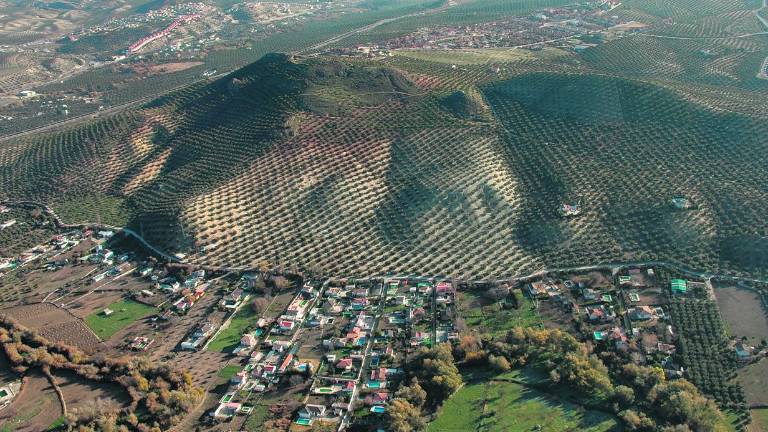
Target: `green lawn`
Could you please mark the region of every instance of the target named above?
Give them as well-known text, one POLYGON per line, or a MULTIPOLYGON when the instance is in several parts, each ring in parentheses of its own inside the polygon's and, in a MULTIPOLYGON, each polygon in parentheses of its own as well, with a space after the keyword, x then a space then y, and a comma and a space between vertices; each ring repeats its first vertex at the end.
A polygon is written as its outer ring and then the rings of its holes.
POLYGON ((101 310, 86 317, 85 322, 102 340, 106 340, 116 333, 139 319, 143 318, 153 313, 157 310, 150 306, 130 300, 121 300, 111 304, 107 308, 115 311, 109 316, 104 316, 101 310))
POLYGON ((232 319, 228 327, 220 332, 215 339, 211 341, 207 348, 208 351, 223 352, 230 352, 239 345, 242 336, 248 326, 255 324, 259 316, 255 314, 250 307, 244 306, 232 319))
POLYGON ((498 381, 480 381, 466 384, 444 404, 435 421, 430 423, 427 430, 432 432, 443 431, 466 431, 470 430, 483 432, 508 431, 528 431, 540 426, 542 430, 550 432, 567 431, 607 432, 620 430, 617 420, 608 414, 583 409, 577 405, 553 398, 544 393, 512 382, 498 381))
POLYGON ((222 378, 224 378, 228 380, 238 373, 242 368, 240 365, 227 365, 219 371, 217 375, 222 378))
POLYGON ((63 415, 54 422, 49 426, 47 430, 50 431, 54 431, 62 429, 66 424, 66 419, 63 415))

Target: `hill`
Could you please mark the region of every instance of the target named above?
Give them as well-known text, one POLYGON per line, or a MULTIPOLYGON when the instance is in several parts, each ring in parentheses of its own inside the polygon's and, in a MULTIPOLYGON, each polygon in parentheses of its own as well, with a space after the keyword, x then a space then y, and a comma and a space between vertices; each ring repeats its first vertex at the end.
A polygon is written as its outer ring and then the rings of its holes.
POLYGON ((253 267, 263 260, 349 273, 397 272, 486 276, 522 273, 546 267, 595 264, 601 262, 662 260, 693 267, 756 275, 763 273, 768 259, 768 245, 760 234, 768 229, 759 214, 766 202, 767 171, 757 154, 764 154, 767 123, 746 98, 738 104, 739 88, 720 87, 718 91, 732 96, 719 99, 687 85, 607 74, 564 55, 553 62, 532 55, 510 59, 495 69, 479 63, 453 68, 448 64, 400 56, 377 62, 329 57, 302 58, 273 54, 211 83, 194 85, 160 98, 134 111, 126 111, 58 132, 16 139, 0 148, 1 198, 34 200, 53 204, 66 220, 110 222, 129 225, 167 252, 185 252, 194 263, 253 267), (692 210, 675 211, 669 201, 680 194, 694 202, 692 210), (581 215, 564 219, 559 210, 563 204, 581 204, 581 215))

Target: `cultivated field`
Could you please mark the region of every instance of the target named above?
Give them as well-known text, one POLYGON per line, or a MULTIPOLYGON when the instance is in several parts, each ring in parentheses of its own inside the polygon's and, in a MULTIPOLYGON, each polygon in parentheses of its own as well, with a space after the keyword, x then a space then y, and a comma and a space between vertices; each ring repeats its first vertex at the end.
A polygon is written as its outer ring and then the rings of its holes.
POLYGON ((745 337, 749 338, 749 343, 756 345, 768 335, 768 319, 760 297, 756 292, 738 287, 726 287, 715 290, 719 309, 728 327, 730 335, 740 338, 745 337))
POLYGON ((752 419, 752 424, 746 429, 750 432, 760 432, 768 430, 768 409, 765 408, 761 409, 755 409, 751 411, 752 419))
POLYGON ((5 309, 0 309, 0 314, 5 314, 16 320, 22 325, 38 331, 40 335, 53 342, 60 342, 77 347, 86 352, 92 352, 97 349, 100 344, 100 340, 83 321, 67 311, 49 303, 37 303, 23 306, 17 306, 5 309))
POLYGON ((72 373, 64 372, 60 372, 55 375, 56 380, 63 394, 66 401, 68 410, 83 411, 87 411, 93 408, 94 401, 98 400, 107 406, 117 408, 123 408, 131 402, 130 398, 125 392, 123 388, 116 384, 108 383, 101 383, 85 380, 72 373))
POLYGON ((499 50, 475 50, 458 56, 453 65, 442 51, 393 56, 380 61, 306 59, 270 56, 214 83, 195 85, 133 111, 114 114, 61 132, 15 140, 0 149, 0 183, 6 196, 53 202, 71 221, 97 220, 130 225, 163 250, 186 253, 194 263, 252 267, 266 259, 347 274, 386 272, 437 273, 486 277, 528 272, 545 267, 593 264, 599 262, 661 260, 713 271, 755 275, 764 273, 768 246, 756 232, 765 228, 759 210, 768 196, 753 186, 768 182, 761 160, 752 156, 762 151, 767 122, 758 106, 766 100, 732 86, 691 86, 664 73, 665 81, 619 76, 619 69, 605 75, 607 60, 579 61, 573 54, 517 53, 512 57, 499 50), (679 212, 670 205, 671 197, 685 195, 695 206, 679 212), (580 215, 563 219, 558 208, 567 203, 580 203, 580 215), (44 165, 50 174, 44 178, 33 174, 44 165), (681 167, 687 175, 670 175, 681 167))
POLYGON ((761 362, 749 365, 739 370, 739 375, 738 382, 742 385, 747 401, 750 405, 763 406, 768 405, 768 395, 765 391, 765 384, 768 379, 768 363, 761 361, 761 362))

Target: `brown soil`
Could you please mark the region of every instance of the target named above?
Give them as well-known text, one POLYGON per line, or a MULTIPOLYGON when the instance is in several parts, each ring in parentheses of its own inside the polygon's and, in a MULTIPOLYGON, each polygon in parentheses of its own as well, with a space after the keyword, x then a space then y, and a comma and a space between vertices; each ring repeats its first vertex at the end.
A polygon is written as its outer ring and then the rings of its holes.
POLYGON ((757 343, 768 334, 768 321, 759 296, 753 292, 742 288, 734 287, 716 289, 715 294, 719 308, 728 325, 730 334, 739 338, 745 336, 749 338, 751 343, 757 343))
POLYGON ((745 391, 747 401, 749 405, 753 405, 768 406, 768 394, 765 390, 765 385, 768 381, 768 362, 764 360, 762 361, 745 367, 740 370, 738 375, 738 379, 745 391))
POLYGON ((94 400, 100 400, 110 406, 118 409, 129 405, 131 401, 124 389, 120 386, 116 384, 91 381, 86 380, 69 371, 57 371, 54 375, 63 394, 69 411, 74 411, 86 409, 93 405, 94 400))
POLYGON ((763 432, 768 430, 768 408, 761 409, 757 409, 751 410, 752 419, 752 423, 747 426, 747 432, 763 432))
POLYGON ((53 342, 60 342, 77 347, 87 353, 93 353, 100 344, 100 340, 87 326, 84 322, 64 309, 49 303, 39 303, 14 307, 0 310, 0 314, 7 315, 17 320, 21 325, 38 331, 40 335, 53 342))
POLYGON ((172 352, 194 328, 205 321, 218 322, 223 321, 225 313, 216 309, 215 306, 220 297, 212 293, 208 293, 195 303, 187 314, 182 317, 176 316, 169 322, 165 323, 161 322, 154 323, 150 320, 140 320, 119 331, 106 344, 115 350, 124 351, 126 343, 131 341, 138 336, 144 336, 155 340, 149 351, 150 358, 154 360, 160 359, 172 352))
POLYGON ((0 412, 0 425, 6 426, 17 432, 35 432, 45 430, 63 414, 60 402, 55 391, 48 381, 46 377, 38 373, 33 373, 26 378, 19 395, 14 400, 10 406, 0 412))
POLYGON ((4 309, 0 312, 8 315, 15 319, 22 325, 29 328, 36 329, 63 324, 73 320, 72 315, 65 310, 48 303, 38 303, 22 306, 13 307, 8 309, 4 309))

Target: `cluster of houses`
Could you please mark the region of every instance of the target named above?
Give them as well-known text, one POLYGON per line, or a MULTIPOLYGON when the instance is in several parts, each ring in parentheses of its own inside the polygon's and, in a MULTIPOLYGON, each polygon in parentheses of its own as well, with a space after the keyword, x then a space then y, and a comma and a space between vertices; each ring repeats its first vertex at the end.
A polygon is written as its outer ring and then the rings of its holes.
POLYGON ((204 283, 205 277, 205 270, 199 270, 194 272, 181 284, 182 288, 180 294, 181 294, 176 300, 172 302, 172 306, 173 310, 180 314, 186 313, 194 304, 197 301, 204 296, 208 287, 208 284, 204 283))
POLYGON ((307 425, 318 418, 327 421, 348 421, 353 410, 360 409, 379 414, 386 412, 387 405, 405 375, 401 366, 406 352, 441 341, 459 337, 453 326, 453 314, 438 313, 453 307, 455 300, 455 291, 452 283, 445 281, 434 282, 428 279, 391 278, 383 280, 350 281, 339 286, 326 288, 318 308, 337 322, 337 332, 322 340, 324 354, 319 372, 316 376, 310 399, 298 415, 297 423, 307 425))
POLYGON ((35 246, 21 253, 17 257, 0 258, 0 277, 6 272, 28 264, 36 260, 48 257, 50 259, 44 264, 45 270, 58 270, 68 263, 68 260, 58 259, 54 259, 58 256, 64 253, 80 243, 85 238, 90 234, 78 231, 73 231, 67 233, 53 236, 49 241, 35 246))
POLYGON ((578 39, 580 35, 595 34, 609 31, 617 37, 621 36, 626 32, 638 31, 642 26, 619 26, 626 23, 618 16, 605 13, 620 3, 613 0, 604 1, 598 0, 565 7, 544 9, 524 17, 509 17, 503 20, 465 25, 430 26, 420 28, 416 31, 384 41, 380 45, 355 47, 333 50, 336 54, 364 56, 389 55, 389 50, 400 49, 459 49, 543 46, 549 44, 564 47, 573 48, 577 51, 596 45, 593 43, 584 43, 578 39))
POLYGON ((102 244, 98 244, 87 253, 80 257, 80 261, 85 263, 96 264, 113 265, 116 257, 114 251, 107 248, 102 244))
POLYGON ((615 283, 594 285, 585 279, 573 280, 562 280, 546 279, 526 284, 525 293, 537 301, 550 302, 571 314, 579 330, 595 345, 623 352, 633 352, 647 363, 659 365, 669 378, 680 377, 684 372, 683 368, 674 362, 676 336, 664 306, 670 297, 687 295, 692 286, 704 286, 701 282, 673 278, 667 287, 659 286, 654 269, 631 269, 616 276, 615 283))
POLYGON ((180 346, 182 350, 195 351, 203 347, 206 341, 215 333, 217 326, 210 322, 206 322, 195 328, 195 329, 185 340, 181 342, 180 346))
POLYGON ((448 313, 455 305, 455 289, 451 282, 422 279, 390 278, 392 279, 328 280, 321 286, 308 282, 297 293, 279 316, 259 319, 242 337, 234 353, 243 358, 241 369, 231 377, 228 389, 211 415, 216 419, 224 420, 252 409, 243 393, 271 391, 280 381, 298 375, 312 380, 294 420, 297 425, 310 426, 315 422, 347 424, 360 409, 379 414, 386 412, 387 405, 404 377, 402 365, 406 351, 459 337, 453 326, 453 313, 448 313))
MULTIPOLYGON (((240 391, 260 393, 266 391, 278 383, 283 376, 290 374, 312 374, 317 366, 311 362, 302 361, 297 354, 300 344, 294 342, 299 330, 309 319, 309 313, 313 308, 320 293, 316 285, 306 283, 285 309, 281 315, 274 319, 259 318, 254 328, 250 328, 242 335, 238 346, 232 352, 244 359, 241 370, 232 376, 229 383, 229 388, 217 407, 211 414, 216 420, 224 420, 239 414, 248 414, 252 407, 238 400, 240 391)), ((227 308, 242 301, 243 290, 248 288, 248 281, 246 276, 243 286, 237 288, 223 298, 220 307, 227 308)))

